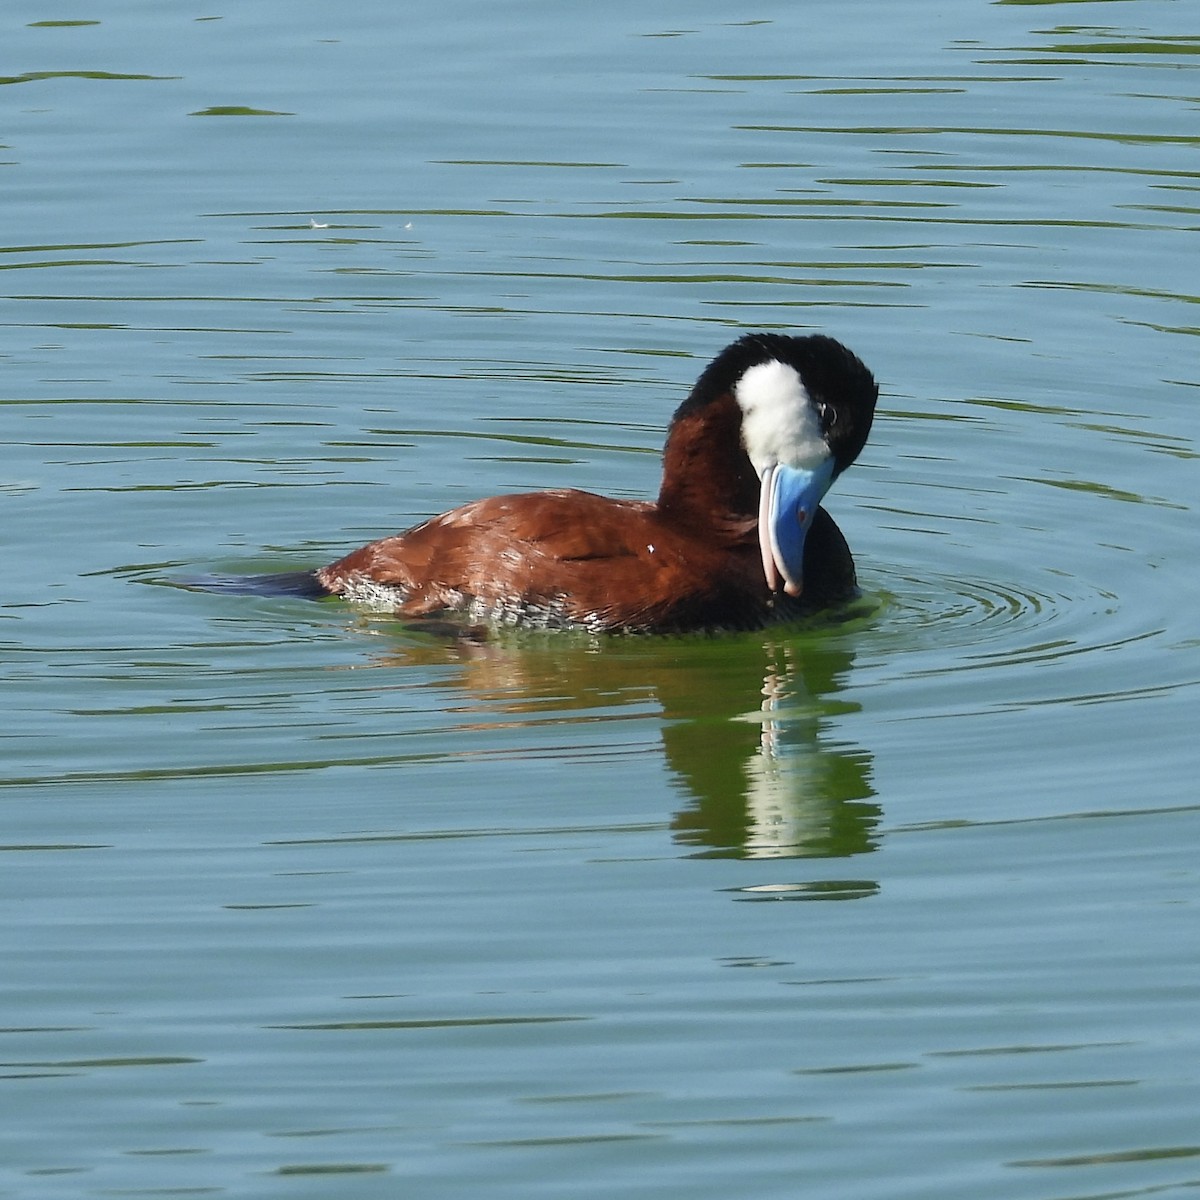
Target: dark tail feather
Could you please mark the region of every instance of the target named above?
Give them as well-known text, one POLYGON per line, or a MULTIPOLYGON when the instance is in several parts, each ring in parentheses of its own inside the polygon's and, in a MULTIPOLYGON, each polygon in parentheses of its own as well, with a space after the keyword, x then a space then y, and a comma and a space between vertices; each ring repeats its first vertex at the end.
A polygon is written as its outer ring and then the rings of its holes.
POLYGON ((319 583, 314 571, 295 571, 265 574, 245 575, 207 574, 179 578, 174 581, 178 586, 190 589, 232 595, 274 596, 319 599, 331 593, 319 583))

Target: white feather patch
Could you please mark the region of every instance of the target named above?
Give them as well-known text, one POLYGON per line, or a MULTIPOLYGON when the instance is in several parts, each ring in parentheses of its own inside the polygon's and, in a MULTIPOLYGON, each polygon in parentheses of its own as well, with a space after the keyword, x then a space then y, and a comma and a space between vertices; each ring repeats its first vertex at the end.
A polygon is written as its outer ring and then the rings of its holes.
POLYGON ((773 360, 749 368, 734 386, 734 396, 743 412, 742 433, 744 447, 757 473, 779 463, 795 467, 812 468, 830 456, 830 450, 821 432, 818 413, 797 371, 788 364, 773 360))

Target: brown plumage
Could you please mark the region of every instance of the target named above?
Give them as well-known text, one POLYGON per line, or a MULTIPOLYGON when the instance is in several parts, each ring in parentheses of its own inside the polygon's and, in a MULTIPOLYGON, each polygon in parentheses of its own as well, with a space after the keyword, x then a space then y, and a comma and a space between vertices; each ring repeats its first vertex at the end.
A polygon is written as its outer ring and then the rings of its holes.
POLYGON ((768 587, 759 527, 761 480, 748 454, 743 427, 746 402, 738 386, 754 365, 784 363, 803 384, 799 394, 833 464, 833 478, 854 460, 866 439, 877 395, 874 381, 858 359, 833 339, 751 335, 729 346, 705 371, 671 423, 664 452, 663 479, 657 502, 622 501, 572 489, 502 496, 475 501, 399 534, 368 544, 314 574, 323 590, 414 618, 460 613, 471 620, 538 626, 650 632, 753 627, 846 600, 856 592, 854 564, 842 535, 824 509, 817 509, 803 546, 803 590, 798 597, 768 587))

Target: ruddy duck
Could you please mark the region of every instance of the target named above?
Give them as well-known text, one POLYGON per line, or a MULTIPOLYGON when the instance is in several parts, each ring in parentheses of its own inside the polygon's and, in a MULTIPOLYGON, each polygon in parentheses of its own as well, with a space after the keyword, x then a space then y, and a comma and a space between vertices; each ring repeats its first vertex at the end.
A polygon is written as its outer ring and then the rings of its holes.
POLYGON ((870 372, 852 352, 831 337, 755 333, 733 342, 705 369, 670 423, 664 451, 662 484, 656 502, 619 500, 571 489, 507 495, 475 501, 403 532, 371 543, 313 573, 319 590, 411 618, 460 616, 474 622, 598 631, 657 632, 754 628, 841 603, 857 594, 855 566, 845 539, 820 502, 837 476, 855 461, 868 438, 879 390, 870 372))

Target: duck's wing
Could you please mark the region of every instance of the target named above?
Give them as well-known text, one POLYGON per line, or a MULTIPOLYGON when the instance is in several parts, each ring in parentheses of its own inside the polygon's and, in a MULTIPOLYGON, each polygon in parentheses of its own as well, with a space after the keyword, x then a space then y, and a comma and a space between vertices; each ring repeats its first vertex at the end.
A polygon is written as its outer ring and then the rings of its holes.
POLYGON ((587 624, 593 613, 611 608, 613 587, 621 587, 617 566, 653 556, 653 540, 646 534, 649 504, 619 501, 580 491, 564 490, 494 497, 472 503, 432 519, 400 535, 372 542, 316 573, 320 581, 331 593, 367 596, 374 587, 395 593, 397 611, 410 616, 467 608, 476 603, 486 611, 554 606, 561 620, 587 624))

